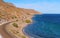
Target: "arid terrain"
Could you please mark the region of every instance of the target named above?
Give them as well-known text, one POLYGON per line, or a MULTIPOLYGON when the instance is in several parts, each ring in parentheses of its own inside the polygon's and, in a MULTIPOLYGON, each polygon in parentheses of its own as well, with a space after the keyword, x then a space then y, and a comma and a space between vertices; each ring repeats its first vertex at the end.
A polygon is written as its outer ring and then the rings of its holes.
POLYGON ((28 24, 32 23, 32 19, 30 19, 34 16, 32 15, 38 14, 40 13, 32 9, 29 9, 19 8, 15 6, 11 3, 7 3, 2 0, 0 0, 0 33, 3 37, 4 38, 29 38, 29 36, 27 36, 22 32, 23 28, 27 26, 28 24))

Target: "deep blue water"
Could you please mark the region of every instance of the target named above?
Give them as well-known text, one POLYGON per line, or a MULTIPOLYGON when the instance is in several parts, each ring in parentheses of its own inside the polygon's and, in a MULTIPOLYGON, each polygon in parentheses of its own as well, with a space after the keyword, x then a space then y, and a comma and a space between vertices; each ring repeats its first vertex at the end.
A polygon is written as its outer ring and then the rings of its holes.
POLYGON ((28 35, 32 37, 30 38, 34 37, 35 38, 60 38, 60 14, 44 14, 40 15, 34 15, 33 19, 32 17, 33 23, 28 25, 28 26, 24 28, 24 32, 28 35))

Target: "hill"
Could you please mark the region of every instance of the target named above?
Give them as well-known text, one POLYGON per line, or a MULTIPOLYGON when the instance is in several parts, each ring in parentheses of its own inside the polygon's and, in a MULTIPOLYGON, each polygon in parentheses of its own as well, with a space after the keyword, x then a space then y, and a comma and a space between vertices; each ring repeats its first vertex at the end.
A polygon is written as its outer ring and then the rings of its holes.
POLYGON ((35 14, 36 14, 40 13, 32 9, 30 9, 18 8, 12 4, 4 2, 3 0, 0 0, 0 17, 1 17, 8 20, 12 20, 13 17, 14 19, 14 17, 22 19, 22 17, 26 17, 27 18, 26 16, 29 16, 35 14))
MULTIPOLYGON (((8 36, 8 34, 13 36, 16 36, 14 38, 17 37, 17 38, 29 38, 29 36, 26 36, 23 31, 22 31, 24 27, 26 27, 28 24, 32 23, 32 19, 31 18, 33 17, 33 15, 35 15, 35 14, 40 14, 41 13, 32 9, 19 8, 15 6, 12 3, 7 3, 2 0, 0 0, 0 22, 2 22, 2 23, 5 22, 7 20, 7 21, 13 21, 13 20, 16 20, 16 22, 11 22, 11 23, 2 26, 0 26, 0 32, 3 36, 6 36, 4 38, 7 38, 8 37, 9 38, 8 36), (9 33, 7 34, 4 32, 4 30, 2 30, 4 28, 6 30, 7 33, 9 33), (4 21, 2 22, 2 21, 4 21), (3 27, 4 26, 4 27, 3 27)), ((1 24, 1 23, 0 24, 1 24)), ((13 37, 12 38, 13 38, 13 37)))

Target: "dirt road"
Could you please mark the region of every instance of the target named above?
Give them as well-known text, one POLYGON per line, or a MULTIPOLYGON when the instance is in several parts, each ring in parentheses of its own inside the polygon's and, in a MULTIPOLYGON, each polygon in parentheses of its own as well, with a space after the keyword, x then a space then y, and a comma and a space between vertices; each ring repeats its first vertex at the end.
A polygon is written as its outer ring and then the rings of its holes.
POLYGON ((0 33, 3 37, 4 38, 15 38, 7 32, 6 31, 5 29, 6 25, 10 23, 9 21, 8 23, 6 23, 0 26, 0 33))

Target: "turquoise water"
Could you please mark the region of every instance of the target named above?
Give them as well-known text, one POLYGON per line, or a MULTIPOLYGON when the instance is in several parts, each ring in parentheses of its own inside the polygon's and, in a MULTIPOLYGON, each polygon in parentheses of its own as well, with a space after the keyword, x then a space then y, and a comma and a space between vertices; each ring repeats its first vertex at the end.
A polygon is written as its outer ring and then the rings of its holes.
POLYGON ((33 22, 33 23, 28 25, 28 26, 24 28, 24 32, 28 35, 35 38, 60 38, 60 14, 44 14, 42 15, 36 15, 32 18, 33 22))

